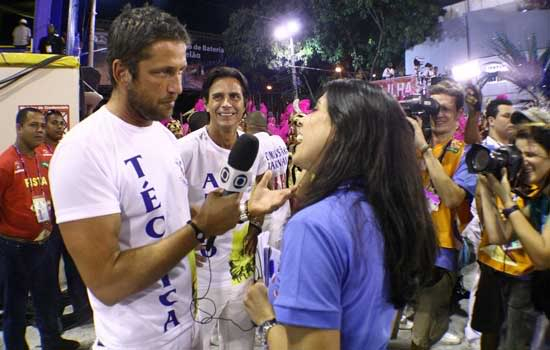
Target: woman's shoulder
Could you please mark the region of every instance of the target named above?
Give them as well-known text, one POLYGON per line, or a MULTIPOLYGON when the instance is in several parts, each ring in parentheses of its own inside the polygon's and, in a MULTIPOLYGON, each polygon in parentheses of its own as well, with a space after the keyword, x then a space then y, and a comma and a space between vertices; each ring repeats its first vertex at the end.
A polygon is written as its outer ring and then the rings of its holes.
POLYGON ((351 219, 357 218, 356 210, 370 215, 371 209, 369 204, 364 198, 364 194, 358 191, 335 191, 326 197, 300 210, 290 219, 289 224, 329 227, 344 225, 351 219))

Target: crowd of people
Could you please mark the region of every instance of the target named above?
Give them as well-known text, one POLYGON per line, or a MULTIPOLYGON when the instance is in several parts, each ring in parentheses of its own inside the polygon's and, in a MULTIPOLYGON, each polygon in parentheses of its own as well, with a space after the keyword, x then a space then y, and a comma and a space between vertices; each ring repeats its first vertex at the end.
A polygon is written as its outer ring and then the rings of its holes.
POLYGON ((429 349, 436 343, 459 344, 463 339, 449 331, 450 314, 465 247, 472 243, 476 252, 477 277, 470 295, 469 320, 465 333, 471 343, 479 339, 481 349, 544 349, 550 311, 546 290, 550 260, 550 113, 541 107, 515 111, 509 99, 490 100, 482 114, 481 95, 448 79, 429 86, 429 95, 439 106, 427 134, 421 119, 406 114, 397 101, 381 88, 361 79, 339 79, 327 83, 311 114, 293 119, 291 153, 280 137, 267 134, 267 119, 261 112, 245 113, 249 89, 246 77, 236 68, 217 67, 209 71, 201 93, 207 110, 190 115, 186 129, 171 119, 176 99, 181 93, 189 34, 176 18, 151 6, 124 10, 113 22, 109 31, 108 60, 113 91, 108 102, 65 134, 66 123, 60 112, 23 108, 16 116, 17 141, 0 155, 0 273, 4 294, 3 333, 6 350, 28 349, 25 339, 25 310, 29 291, 36 311, 36 321, 43 349, 78 349, 79 342, 62 338, 58 268, 62 255, 71 303, 79 318, 93 317, 96 337, 93 350, 152 349, 209 349, 212 337, 219 336, 219 349, 254 349, 256 333, 268 349, 386 349, 403 307, 413 309, 411 349, 429 349), (224 191, 224 174, 233 148, 244 134, 253 135, 260 143, 247 174, 252 180, 241 193, 224 191), (267 286, 254 280, 258 235, 269 233, 269 245, 281 251, 280 268, 267 286), (491 167, 476 172, 471 163, 473 149, 485 151, 491 167), (463 141, 454 137, 462 114, 469 114, 463 141), (290 167, 302 170, 300 181, 288 183, 290 167))

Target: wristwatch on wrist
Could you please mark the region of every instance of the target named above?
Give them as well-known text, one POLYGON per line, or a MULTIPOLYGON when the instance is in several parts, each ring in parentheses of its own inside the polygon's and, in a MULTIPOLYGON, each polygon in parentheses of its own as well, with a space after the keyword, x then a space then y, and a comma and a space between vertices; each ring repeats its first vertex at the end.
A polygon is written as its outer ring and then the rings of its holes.
POLYGON ((275 318, 266 321, 259 326, 260 327, 260 331, 262 343, 264 346, 268 345, 267 342, 267 338, 269 330, 274 326, 278 324, 275 318))
POLYGON ((517 204, 512 206, 508 208, 504 208, 502 211, 503 216, 508 219, 511 214, 516 211, 520 209, 517 204))
POLYGON ((196 240, 200 243, 204 243, 206 239, 206 234, 200 229, 199 229, 197 225, 192 222, 192 220, 190 220, 186 223, 191 226, 194 231, 195 236, 196 240))
POLYGON ((239 219, 239 223, 243 223, 249 220, 248 215, 249 215, 248 210, 248 201, 244 201, 246 202, 241 202, 239 205, 239 212, 240 214, 239 219))

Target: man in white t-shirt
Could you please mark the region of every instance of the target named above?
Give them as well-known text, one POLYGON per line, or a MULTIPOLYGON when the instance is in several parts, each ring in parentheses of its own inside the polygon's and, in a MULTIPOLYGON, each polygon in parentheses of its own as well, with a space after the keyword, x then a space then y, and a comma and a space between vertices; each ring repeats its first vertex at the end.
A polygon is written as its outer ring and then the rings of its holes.
MULTIPOLYGON (((197 349, 209 349, 209 342, 217 318, 220 338, 220 349, 253 349, 254 341, 254 327, 244 308, 243 299, 245 291, 254 273, 255 238, 260 232, 263 218, 255 218, 250 221, 235 226, 224 235, 216 239, 212 252, 200 251, 203 256, 212 255, 197 272, 199 284, 199 297, 209 298, 200 300, 199 320, 214 316, 213 320, 202 325, 200 333, 202 340, 197 349)), ((237 130, 245 112, 245 102, 248 95, 248 85, 245 77, 236 69, 228 67, 217 67, 210 71, 203 86, 203 95, 210 118, 209 124, 179 140, 180 150, 186 173, 189 191, 189 202, 193 205, 200 205, 208 193, 218 188, 220 184, 220 171, 227 162, 230 151, 241 132, 237 130)), ((267 171, 267 163, 259 150, 250 172, 256 177, 267 171)), ((248 193, 245 193, 242 200, 247 199, 248 193)))
MULTIPOLYGON (((194 333, 193 315, 190 311, 194 302, 192 295, 194 267, 194 248, 206 238, 223 233, 235 225, 242 214, 239 208, 239 195, 221 196, 221 191, 211 194, 191 221, 185 173, 174 136, 158 122, 172 114, 176 98, 182 91, 182 74, 186 67, 186 47, 189 43, 188 33, 176 18, 153 7, 126 9, 114 20, 109 31, 108 58, 113 89, 109 102, 70 131, 57 147, 50 169, 50 183, 57 218, 64 241, 87 286, 93 311, 96 336, 94 350, 172 350, 191 349, 194 333)), ((275 208, 288 194, 264 189, 269 180, 267 176, 258 186, 248 204, 248 213, 256 215, 275 208)))
POLYGON ((27 20, 23 18, 24 19, 20 19, 19 23, 14 29, 12 33, 13 41, 13 45, 17 48, 22 49, 26 49, 30 42, 32 35, 31 29, 27 25, 27 20))
MULTIPOLYGON (((267 131, 267 121, 261 112, 257 111, 248 114, 245 120, 245 129, 246 133, 252 134, 258 138, 260 143, 260 150, 264 156, 272 173, 270 188, 275 189, 285 189, 287 186, 287 173, 289 157, 288 149, 282 138, 276 135, 270 135, 267 131)), ((280 250, 283 229, 290 215, 290 205, 288 200, 281 208, 266 216, 263 225, 263 231, 269 232, 269 245, 280 250)))

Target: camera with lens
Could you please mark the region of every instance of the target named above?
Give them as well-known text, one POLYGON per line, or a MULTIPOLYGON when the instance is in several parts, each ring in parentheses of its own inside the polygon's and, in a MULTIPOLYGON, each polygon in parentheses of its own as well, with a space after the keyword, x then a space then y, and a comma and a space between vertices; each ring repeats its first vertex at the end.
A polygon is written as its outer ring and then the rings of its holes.
POLYGON ((439 112, 440 106, 438 102, 432 98, 425 96, 418 96, 412 98, 400 101, 399 102, 401 106, 405 112, 409 117, 420 117, 422 122, 422 130, 425 138, 428 142, 431 138, 431 121, 437 116, 439 112))
POLYGON ((492 151, 485 147, 474 143, 466 155, 466 161, 469 172, 474 173, 493 174, 497 179, 502 180, 502 169, 506 169, 510 183, 512 187, 519 187, 524 185, 522 177, 523 158, 520 150, 514 145, 506 145, 492 151))

